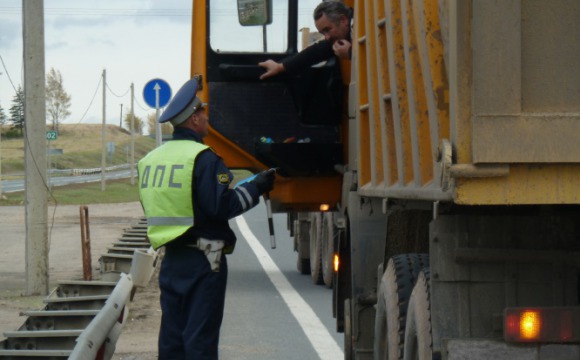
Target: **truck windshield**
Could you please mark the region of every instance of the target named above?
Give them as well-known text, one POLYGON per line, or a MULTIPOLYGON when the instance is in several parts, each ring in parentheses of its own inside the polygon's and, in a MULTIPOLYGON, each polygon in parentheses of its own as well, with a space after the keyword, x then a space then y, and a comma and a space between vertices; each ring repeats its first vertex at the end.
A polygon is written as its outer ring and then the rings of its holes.
MULTIPOLYGON (((288 16, 288 0, 272 0, 272 23, 264 26, 242 26, 238 20, 237 0, 210 0, 209 4, 210 8, 210 46, 215 52, 222 53, 286 53, 289 47, 288 40, 289 25, 288 16)), ((300 0, 298 4, 298 29, 308 28, 312 31, 316 31, 312 15, 314 9, 321 0, 300 0)), ((298 49, 302 48, 301 41, 302 37, 298 35, 298 49)))

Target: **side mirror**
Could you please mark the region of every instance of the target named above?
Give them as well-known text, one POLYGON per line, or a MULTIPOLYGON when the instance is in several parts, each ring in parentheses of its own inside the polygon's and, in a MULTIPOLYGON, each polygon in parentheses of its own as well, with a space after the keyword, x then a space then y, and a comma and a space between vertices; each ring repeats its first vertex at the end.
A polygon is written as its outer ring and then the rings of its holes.
POLYGON ((238 15, 239 23, 243 26, 261 26, 273 23, 272 22, 272 0, 237 0, 238 10, 238 15))

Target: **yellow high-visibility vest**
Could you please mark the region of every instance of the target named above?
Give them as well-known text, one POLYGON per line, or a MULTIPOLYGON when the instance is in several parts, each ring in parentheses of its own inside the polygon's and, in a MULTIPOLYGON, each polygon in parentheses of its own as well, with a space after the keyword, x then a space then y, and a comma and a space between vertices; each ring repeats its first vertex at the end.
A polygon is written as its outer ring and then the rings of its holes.
POLYGON ((147 235, 153 248, 157 249, 181 235, 194 224, 194 210, 192 194, 192 184, 195 161, 198 155, 210 147, 192 140, 172 140, 150 152, 138 162, 139 188, 140 200, 144 210, 148 225, 147 235))

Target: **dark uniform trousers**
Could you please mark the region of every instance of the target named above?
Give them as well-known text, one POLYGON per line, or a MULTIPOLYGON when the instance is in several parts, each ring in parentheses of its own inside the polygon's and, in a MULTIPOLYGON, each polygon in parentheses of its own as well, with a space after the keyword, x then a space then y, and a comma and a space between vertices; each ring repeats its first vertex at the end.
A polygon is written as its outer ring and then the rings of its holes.
POLYGON ((228 269, 225 255, 222 255, 221 267, 219 272, 213 272, 206 257, 200 250, 180 245, 170 245, 166 246, 159 277, 161 296, 160 302, 162 311, 161 328, 159 340, 159 360, 217 360, 220 327, 222 322, 223 316, 228 269))

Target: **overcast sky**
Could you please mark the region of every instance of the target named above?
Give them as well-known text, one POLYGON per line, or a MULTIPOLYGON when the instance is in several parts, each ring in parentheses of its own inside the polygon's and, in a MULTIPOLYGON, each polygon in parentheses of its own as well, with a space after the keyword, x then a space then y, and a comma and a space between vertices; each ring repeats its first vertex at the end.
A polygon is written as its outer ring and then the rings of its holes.
MULTIPOLYGON (((174 94, 189 77, 191 26, 191 0, 109 0, 89 1, 67 0, 45 0, 45 65, 47 74, 51 67, 61 72, 65 89, 71 97, 71 116, 63 123, 102 123, 102 87, 99 83, 104 68, 107 72, 107 123, 119 124, 122 103, 123 114, 130 110, 130 84, 135 83, 135 114, 145 120, 148 113, 155 113, 145 104, 142 93, 145 84, 154 77, 168 81, 174 94)), ((0 55, 5 64, 0 63, 0 104, 7 114, 15 94, 14 88, 23 84, 22 46, 22 0, 1 0, 0 5, 0 55)))
MULTIPOLYGON (((106 120, 108 124, 119 124, 122 104, 123 115, 130 111, 130 85, 134 82, 135 94, 134 114, 144 120, 156 111, 145 104, 143 97, 143 88, 148 81, 157 78, 164 80, 170 85, 173 95, 190 76, 192 0, 44 0, 45 50, 45 73, 53 68, 61 73, 65 90, 71 97, 71 115, 62 123, 66 124, 89 123, 101 123, 103 98, 101 81, 103 69, 107 71, 106 120)), ((0 103, 7 116, 18 87, 23 84, 22 39, 22 0, 0 0, 0 61, 0 103)), ((242 28, 237 20, 236 0, 212 0, 211 7, 216 9, 212 22, 215 31, 213 39, 226 40, 212 46, 224 47, 230 51, 256 51, 251 49, 252 40, 262 48, 261 28, 242 28)), ((285 51, 287 0, 274 0, 274 24, 268 27, 269 50, 274 52, 285 51), (271 41, 282 41, 282 46, 271 46, 271 41)), ((311 12, 320 0, 300 0, 299 5, 299 28, 308 27, 315 30, 311 12)))

